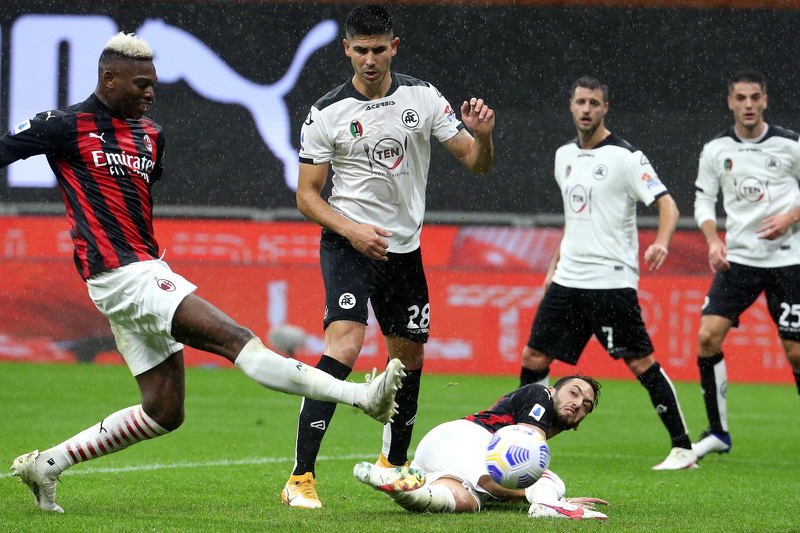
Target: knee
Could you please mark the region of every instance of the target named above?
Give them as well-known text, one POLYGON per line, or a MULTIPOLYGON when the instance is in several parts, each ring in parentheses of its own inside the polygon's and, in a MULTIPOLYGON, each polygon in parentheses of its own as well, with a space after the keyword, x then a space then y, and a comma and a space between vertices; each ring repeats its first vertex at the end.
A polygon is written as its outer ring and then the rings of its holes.
POLYGON ((698 351, 700 356, 711 356, 721 351, 721 346, 723 338, 722 334, 713 328, 703 325, 702 324, 698 332, 698 351))
POLYGON ((522 356, 522 367, 531 370, 546 370, 552 361, 552 358, 527 346, 523 349, 522 356))
POLYGON ((478 511, 478 503, 476 499, 468 493, 454 492, 454 497, 456 504, 455 508, 455 512, 459 513, 462 512, 468 512, 473 513, 478 511))
POLYGON ((179 428, 185 420, 185 413, 183 403, 160 404, 155 402, 146 403, 148 404, 143 403, 143 411, 160 426, 167 431, 173 431, 179 428))

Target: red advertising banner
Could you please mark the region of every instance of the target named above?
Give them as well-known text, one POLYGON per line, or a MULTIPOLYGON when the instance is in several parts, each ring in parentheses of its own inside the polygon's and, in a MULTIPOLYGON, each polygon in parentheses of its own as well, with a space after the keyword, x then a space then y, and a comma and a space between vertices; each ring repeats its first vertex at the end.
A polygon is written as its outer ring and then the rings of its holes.
MULTIPOLYGON (((426 347, 426 372, 518 375, 520 355, 541 296, 544 273, 560 240, 561 229, 430 225, 423 230, 423 252, 430 288, 432 315, 432 336, 426 347)), ((270 329, 283 323, 298 326, 307 331, 307 342, 294 356, 314 365, 325 347, 322 326, 324 291, 318 263, 319 228, 312 223, 199 220, 159 220, 156 225, 157 237, 171 267, 198 286, 197 293, 266 340, 270 329)), ((0 360, 120 362, 106 319, 95 309, 72 262, 72 244, 63 217, 0 217, 0 270, 4 279, 0 294, 0 360)), ((655 356, 674 380, 697 380, 696 341, 701 306, 712 279, 707 266, 705 244, 699 232, 679 232, 674 239, 667 265, 659 273, 642 272, 639 300, 656 350, 655 356)), ((730 381, 790 383, 791 372, 762 296, 742 317, 740 328, 732 329, 724 346, 730 381)), ((631 378, 626 365, 607 356, 598 342, 592 339, 577 368, 596 377, 631 378)), ((356 369, 363 370, 384 366, 387 354, 380 331, 372 318, 356 369)), ((186 363, 198 365, 229 365, 222 358, 187 348, 186 363)), ((653 231, 641 231, 640 239, 642 251, 653 240, 653 231)), ((558 363, 552 368, 555 375, 571 372, 575 368, 558 363)))

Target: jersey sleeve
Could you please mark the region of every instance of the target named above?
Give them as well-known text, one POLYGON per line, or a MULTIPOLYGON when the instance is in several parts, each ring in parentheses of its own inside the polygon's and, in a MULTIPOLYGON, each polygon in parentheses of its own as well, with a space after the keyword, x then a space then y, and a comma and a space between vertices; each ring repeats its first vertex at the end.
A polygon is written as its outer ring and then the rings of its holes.
POLYGON ((331 138, 328 134, 324 116, 317 108, 312 106, 306 119, 305 120, 301 129, 301 135, 299 157, 301 163, 315 164, 323 164, 331 161, 334 153, 334 144, 331 138))
POLYGON ((522 423, 532 425, 540 428, 546 433, 549 429, 553 412, 553 401, 548 389, 541 385, 527 385, 516 390, 508 395, 514 422, 518 424, 522 423))
POLYGON ((150 176, 153 181, 162 179, 163 172, 165 142, 163 130, 160 130, 156 142, 157 154, 153 169, 150 176))
POLYGON ((433 123, 431 132, 440 142, 444 142, 455 136, 460 130, 466 128, 456 116, 455 110, 446 99, 433 85, 429 85, 430 96, 432 100, 433 123))
POLYGON ((628 159, 628 178, 632 196, 649 206, 658 198, 668 192, 666 187, 661 180, 646 156, 640 151, 632 152, 628 159))
POLYGON ((58 112, 50 111, 36 115, 33 119, 24 121, 0 138, 0 167, 4 167, 18 160, 37 155, 49 155, 59 152, 68 140, 67 136, 64 132, 64 117, 58 112))
POLYGON ((710 220, 716 222, 716 202, 720 187, 719 178, 715 170, 712 151, 707 144, 701 153, 699 161, 698 175, 695 184, 696 189, 694 207, 694 217, 699 228, 706 221, 710 220))

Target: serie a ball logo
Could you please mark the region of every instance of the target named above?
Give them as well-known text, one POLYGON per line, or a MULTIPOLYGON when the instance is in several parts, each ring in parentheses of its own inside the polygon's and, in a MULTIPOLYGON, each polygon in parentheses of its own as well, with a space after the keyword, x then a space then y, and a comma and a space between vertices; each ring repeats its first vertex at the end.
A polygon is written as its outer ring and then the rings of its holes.
POLYGON ((514 489, 526 488, 536 482, 548 467, 550 462, 550 455, 549 448, 544 437, 532 429, 524 426, 512 425, 499 429, 493 436, 488 445, 485 457, 486 467, 491 478, 497 483, 505 488, 514 489))

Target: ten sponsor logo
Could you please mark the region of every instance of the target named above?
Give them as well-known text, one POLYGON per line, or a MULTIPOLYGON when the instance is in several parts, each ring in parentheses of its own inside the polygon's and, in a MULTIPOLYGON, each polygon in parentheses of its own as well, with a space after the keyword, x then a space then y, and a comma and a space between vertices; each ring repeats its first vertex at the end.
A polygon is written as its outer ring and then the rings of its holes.
POLYGON ((589 196, 585 188, 581 185, 578 185, 568 192, 568 204, 574 213, 580 213, 585 209, 589 202, 589 196))
POLYGON ((737 188, 738 196, 752 203, 756 203, 763 199, 766 191, 765 187, 757 178, 751 177, 747 177, 738 184, 737 188))
POLYGON ((375 162, 388 169, 392 170, 398 167, 404 158, 404 149, 402 144, 398 141, 390 138, 386 138, 379 141, 374 147, 372 151, 372 158, 375 162))
POLYGON ((158 287, 163 290, 167 292, 173 292, 177 289, 175 285, 172 281, 165 279, 157 279, 156 282, 158 287))

